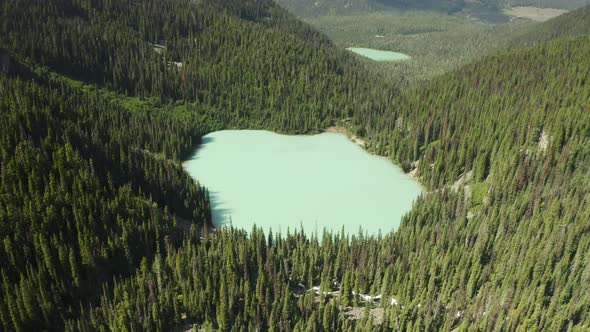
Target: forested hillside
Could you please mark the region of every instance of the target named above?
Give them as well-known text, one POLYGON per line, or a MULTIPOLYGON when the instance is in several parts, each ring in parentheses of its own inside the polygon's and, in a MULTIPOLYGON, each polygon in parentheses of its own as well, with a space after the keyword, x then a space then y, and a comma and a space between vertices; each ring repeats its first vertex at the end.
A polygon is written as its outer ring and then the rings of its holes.
POLYGON ((182 239, 179 223, 186 227, 209 224, 211 219, 207 192, 195 184, 178 163, 168 159, 185 154, 207 130, 196 115, 132 113, 92 93, 81 93, 59 82, 40 84, 2 75, 0 79, 1 164, 0 191, 0 235, 3 244, 0 253, 2 279, 0 317, 5 330, 32 330, 61 326, 64 318, 75 314, 81 299, 91 300, 103 282, 111 280, 113 276, 132 273, 143 257, 153 258, 165 238, 182 239))
MULTIPOLYGON (((393 8, 402 9, 425 9, 446 12, 454 12, 462 9, 465 4, 462 0, 441 1, 433 0, 321 0, 317 1, 311 0, 277 0, 277 2, 298 16, 307 17, 312 17, 326 15, 348 14, 356 12, 367 11, 376 11, 393 8)), ((491 2, 489 0, 483 2, 491 2)))
POLYGON ((578 325, 582 331, 589 326, 588 270, 589 238, 588 192, 589 138, 590 73, 587 55, 590 51, 590 38, 586 37, 558 40, 532 48, 499 54, 435 80, 404 94, 394 112, 367 117, 368 136, 373 138, 373 148, 390 155, 408 169, 415 167, 423 183, 433 189, 432 193, 417 204, 394 237, 398 243, 395 252, 400 252, 396 282, 392 287, 408 301, 416 300, 429 309, 413 309, 426 315, 442 313, 445 318, 438 322, 446 329, 458 324, 486 329, 560 330, 578 325), (458 316, 449 316, 449 309, 458 316))
POLYGON ((401 92, 367 74, 365 66, 271 2, 264 1, 154 0, 123 2, 104 0, 69 0, 34 2, 19 0, 0 3, 0 277, 0 321, 2 330, 137 331, 166 331, 175 329, 304 331, 425 330, 585 330, 590 328, 590 182, 588 178, 590 161, 590 36, 583 33, 590 22, 582 18, 575 31, 554 22, 556 39, 545 43, 531 37, 530 47, 500 53, 401 92), (285 235, 263 234, 261 230, 210 229, 209 193, 184 172, 180 163, 207 132, 225 128, 258 128, 296 133, 315 132, 337 123, 367 140, 371 151, 385 155, 415 174, 428 189, 395 233, 371 237, 343 233, 307 238, 303 231, 285 235))
POLYGON ((562 9, 573 10, 589 4, 587 0, 480 0, 476 1, 454 0, 441 1, 439 0, 278 0, 276 1, 295 14, 302 17, 314 17, 326 15, 335 15, 350 14, 356 12, 377 12, 390 9, 417 10, 422 10, 437 11, 451 14, 459 12, 463 10, 475 10, 491 11, 518 6, 527 6, 543 8, 558 8, 562 9))
POLYGON ((325 127, 342 112, 353 109, 350 90, 365 87, 359 64, 332 46, 325 37, 304 25, 270 2, 223 2, 159 1, 125 2, 72 0, 40 2, 14 1, 0 3, 1 27, 1 151, 0 226, 2 274, 0 317, 5 330, 60 329, 66 320, 79 316, 81 308, 96 304, 102 286, 112 282, 114 277, 134 274, 142 259, 152 263, 157 254, 164 254, 165 243, 181 243, 193 225, 193 235, 211 222, 208 194, 183 171, 180 163, 207 132, 224 127, 257 127, 292 132, 315 132, 325 127))
POLYGON ((528 46, 558 38, 571 37, 590 34, 590 5, 557 17, 556 18, 538 25, 533 26, 523 31, 522 35, 515 38, 513 42, 516 45, 526 45, 528 46))
POLYGON ((293 132, 317 131, 324 127, 351 103, 352 94, 346 93, 353 84, 358 90, 367 85, 366 92, 377 93, 359 73, 363 69, 348 54, 333 47, 325 37, 297 20, 271 2, 204 1, 197 3, 190 1, 143 1, 139 3, 73 0, 30 4, 26 1, 2 2, 4 32, 0 37, 3 45, 19 57, 70 77, 127 95, 141 98, 154 97, 165 103, 174 100, 183 100, 189 103, 224 109, 224 112, 214 112, 216 120, 234 125, 265 126, 271 125, 272 129, 293 132))
POLYGON ((324 234, 321 242, 296 233, 285 238, 265 237, 259 232, 222 231, 201 244, 185 242, 180 250, 167 249, 166 269, 145 267, 143 274, 116 285, 114 299, 106 290, 99 307, 86 313, 86 320, 69 322, 71 329, 93 329, 105 324, 115 329, 125 326, 142 327, 133 317, 147 317, 148 322, 176 320, 179 324, 200 322, 209 316, 210 326, 251 330, 256 328, 284 330, 289 326, 294 330, 446 330, 469 327, 484 330, 540 330, 585 329, 590 325, 588 257, 590 253, 588 190, 590 98, 588 63, 589 37, 561 40, 531 48, 500 54, 441 78, 400 97, 398 108, 387 115, 368 116, 368 133, 376 149, 389 147, 392 156, 407 165, 418 159, 422 181, 434 190, 418 202, 396 233, 376 238, 324 234), (350 321, 348 306, 366 306, 364 319, 350 321), (352 294, 381 294, 381 302, 372 303, 352 294), (566 54, 568 60, 554 67, 547 66, 566 54), (150 296, 160 297, 155 315, 150 296), (529 70, 514 76, 515 69, 525 67, 529 70), (111 308, 128 307, 123 315, 111 308), (461 177, 465 180, 454 187, 449 185, 461 177), (319 285, 319 296, 308 290, 319 285), (406 137, 407 141, 397 141, 397 135, 406 137), (175 311, 162 311, 173 306, 175 311))

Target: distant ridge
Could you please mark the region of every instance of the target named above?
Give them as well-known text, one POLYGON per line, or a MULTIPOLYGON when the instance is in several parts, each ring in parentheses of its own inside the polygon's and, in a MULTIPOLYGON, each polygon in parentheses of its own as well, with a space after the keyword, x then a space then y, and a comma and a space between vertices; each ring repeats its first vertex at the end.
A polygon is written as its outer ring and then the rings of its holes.
POLYGON ((578 9, 534 26, 531 30, 526 32, 522 35, 514 39, 513 46, 530 46, 555 39, 565 37, 573 37, 583 35, 590 34, 590 5, 578 9))

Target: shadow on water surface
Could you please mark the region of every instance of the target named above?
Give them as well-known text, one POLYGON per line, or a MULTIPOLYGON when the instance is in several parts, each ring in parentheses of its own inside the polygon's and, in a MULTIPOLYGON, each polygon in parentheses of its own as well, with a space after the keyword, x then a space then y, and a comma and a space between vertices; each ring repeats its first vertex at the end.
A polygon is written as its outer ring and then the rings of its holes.
POLYGON ((222 226, 229 226, 230 224, 232 210, 223 206, 227 204, 221 199, 219 192, 210 191, 209 193, 212 216, 213 225, 217 227, 222 226))
POLYGON ((197 160, 201 157, 198 155, 201 149, 207 144, 208 144, 212 143, 216 141, 216 138, 209 136, 204 136, 200 138, 200 141, 196 147, 186 160, 186 161, 197 160))
POLYGON ((202 137, 201 138, 201 144, 199 145, 202 145, 214 142, 217 139, 209 135, 207 135, 202 137))

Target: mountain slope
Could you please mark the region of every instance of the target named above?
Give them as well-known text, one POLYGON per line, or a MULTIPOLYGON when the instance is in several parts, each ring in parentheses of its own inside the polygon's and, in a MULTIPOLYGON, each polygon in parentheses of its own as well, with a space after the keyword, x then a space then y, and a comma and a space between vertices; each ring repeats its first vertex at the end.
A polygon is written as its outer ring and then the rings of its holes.
POLYGON ((419 159, 417 171, 422 181, 437 191, 417 204, 395 236, 401 261, 396 263, 398 274, 392 288, 432 310, 446 313, 441 323, 445 330, 457 324, 466 327, 474 325, 483 330, 523 328, 527 330, 555 330, 577 325, 582 329, 589 326, 587 277, 588 231, 588 194, 590 187, 587 177, 590 156, 588 131, 590 96, 588 53, 590 49, 590 38, 558 40, 529 49, 517 50, 491 57, 420 87, 404 97, 388 122, 381 115, 368 135, 377 138, 375 145, 380 147, 388 145, 394 158, 407 161, 408 169, 419 159))
POLYGON ((527 6, 545 8, 557 8, 571 10, 577 9, 588 4, 587 0, 483 0, 475 1, 453 0, 444 1, 432 0, 320 0, 316 1, 312 0, 278 0, 277 2, 293 13, 301 17, 314 17, 326 15, 347 15, 356 12, 376 12, 390 9, 439 11, 451 14, 467 10, 473 10, 476 12, 493 12, 501 16, 500 9, 521 6, 527 6))
POLYGON ((303 17, 313 17, 325 15, 331 15, 348 14, 356 12, 372 12, 390 8, 407 9, 423 9, 447 12, 452 12, 460 10, 466 4, 462 1, 458 0, 445 1, 427 0, 408 1, 406 0, 322 0, 318 1, 306 0, 299 1, 293 0, 278 0, 277 2, 296 15, 303 17))
POLYGON ((186 154, 199 139, 205 129, 195 115, 133 113, 93 92, 77 91, 59 82, 41 84, 0 74, 1 165, 0 182, 0 236, 3 244, 0 252, 2 283, 0 290, 0 320, 4 330, 20 330, 59 329, 65 318, 75 314, 81 301, 93 301, 102 284, 115 276, 132 273, 143 257, 152 258, 162 244, 163 236, 173 240, 183 238, 177 223, 183 220, 200 227, 211 223, 207 190, 196 185, 179 164, 165 158, 186 154))
POLYGON ((130 3, 93 0, 2 3, 0 70, 0 264, 0 321, 3 330, 170 330, 176 327, 228 330, 407 330, 411 331, 465 329, 495 330, 584 330, 590 326, 589 213, 590 115, 590 37, 563 38, 497 54, 399 94, 364 74, 362 65, 270 2, 151 0, 130 3), (294 132, 313 132, 333 123, 344 124, 369 141, 371 150, 391 157, 407 170, 413 169, 430 192, 420 198, 397 232, 375 237, 325 233, 321 240, 297 232, 284 236, 228 229, 209 231, 210 213, 208 194, 183 171, 179 163, 207 132, 227 127, 253 127, 294 132))
POLYGON ((525 31, 522 36, 517 37, 513 42, 516 45, 523 45, 528 46, 555 39, 565 37, 572 37, 590 34, 590 5, 559 16, 553 19, 538 25, 528 31, 525 31))
POLYGON ((377 151, 388 148, 397 160, 419 161, 419 177, 431 188, 403 221, 397 232, 375 237, 324 234, 321 242, 297 232, 284 237, 266 236, 256 229, 250 231, 222 230, 199 245, 187 239, 181 247, 170 250, 162 258, 165 269, 145 268, 141 277, 125 278, 101 298, 101 305, 88 310, 81 319, 68 322, 71 330, 93 330, 105 323, 110 329, 140 328, 138 317, 148 317, 149 322, 173 321, 182 326, 200 325, 227 330, 233 329, 324 330, 396 330, 413 331, 436 330, 586 330, 590 325, 589 296, 590 210, 588 173, 590 162, 590 94, 588 57, 590 36, 561 40, 499 54, 444 76, 399 97, 396 109, 380 114, 365 114, 368 137, 377 151), (381 299, 376 305, 357 294, 377 296, 381 299), (366 314, 356 318, 351 312, 363 306, 366 314), (149 286, 157 283, 158 273, 164 280, 160 288, 149 286), (115 310, 129 306, 129 314, 115 310))
POLYGON ((317 131, 328 125, 337 114, 352 109, 351 98, 363 100, 362 92, 379 93, 380 89, 372 90, 360 70, 361 66, 345 53, 334 48, 323 36, 298 21, 270 2, 160 1, 122 2, 76 0, 39 2, 13 1, 0 3, 1 87, 0 231, 1 249, 0 321, 4 330, 62 329, 68 320, 78 317, 83 309, 96 304, 101 290, 117 278, 135 274, 141 262, 153 262, 170 245, 190 236, 198 238, 202 228, 210 224, 209 194, 184 172, 179 161, 194 149, 201 136, 216 129, 233 126, 265 128, 293 132, 317 131), (361 93, 361 97, 347 93, 353 88, 361 93))
POLYGON ((167 1, 161 2, 145 1, 140 4, 82 0, 51 3, 36 3, 29 6, 20 1, 3 2, 2 21, 10 23, 1 37, 1 43, 20 57, 47 67, 64 75, 122 93, 141 98, 155 96, 163 101, 180 99, 226 110, 220 113, 219 121, 236 125, 248 122, 250 126, 259 127, 269 124, 276 130, 305 132, 311 129, 318 130, 326 126, 330 118, 337 117, 350 101, 345 99, 350 82, 358 82, 359 89, 363 84, 360 65, 346 53, 333 47, 323 36, 290 16, 271 2, 247 2, 243 4, 234 1, 218 2, 167 1), (38 15, 44 15, 46 20, 37 20, 38 15), (327 88, 334 93, 325 94, 327 88), (304 108, 301 113, 294 108, 304 108))
MULTIPOLYGON (((240 234, 229 232, 212 239, 210 247, 188 246, 166 257, 166 261, 181 261, 184 266, 210 255, 244 266, 259 267, 233 269, 230 276, 217 276, 205 270, 198 270, 221 290, 189 281, 190 269, 170 268, 166 273, 171 285, 184 284, 183 298, 193 298, 205 292, 207 298, 240 299, 237 303, 229 300, 209 312, 216 315, 216 326, 254 328, 252 321, 271 322, 266 327, 294 324, 294 329, 312 326, 329 330, 365 329, 406 330, 450 330, 456 328, 488 330, 537 330, 584 329, 589 326, 588 253, 590 249, 588 218, 588 162, 590 158, 587 111, 590 100, 588 62, 589 36, 574 39, 560 39, 533 47, 500 53, 420 86, 396 99, 394 108, 377 113, 357 113, 355 119, 360 128, 365 128, 374 150, 389 155, 409 167, 417 160, 420 179, 433 190, 418 202, 397 232, 379 239, 358 237, 326 236, 320 246, 313 240, 308 245, 298 233, 283 240, 261 240, 256 232, 252 243, 240 234), (363 302, 355 294, 380 294, 386 299, 393 297, 397 302, 384 301, 383 321, 375 327, 370 317, 352 322, 340 310, 363 302), (285 298, 299 283, 329 291, 337 289, 348 297, 320 298, 318 307, 313 306, 314 297, 285 298), (273 281, 268 296, 257 292, 257 302, 251 299, 248 289, 262 289, 268 278, 273 281), (247 254, 257 248, 255 259, 247 254), (287 267, 276 271, 273 266, 287 267)), ((122 295, 135 289, 148 289, 149 274, 145 280, 129 279, 113 292, 119 295, 91 313, 109 322, 122 317, 109 308, 127 302, 122 295)), ((183 302, 181 312, 196 313, 190 321, 200 322, 206 314, 206 298, 192 303, 183 302)), ((131 318, 122 318, 128 324, 133 325, 131 318)), ((171 296, 156 292, 162 299, 171 296)))

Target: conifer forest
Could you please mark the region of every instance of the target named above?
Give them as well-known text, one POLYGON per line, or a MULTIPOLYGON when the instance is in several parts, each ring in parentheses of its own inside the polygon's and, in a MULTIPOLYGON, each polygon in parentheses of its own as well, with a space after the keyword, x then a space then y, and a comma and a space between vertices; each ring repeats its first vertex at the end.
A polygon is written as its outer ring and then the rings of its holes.
MULTIPOLYGON (((0 10, 0 331, 590 331, 590 7, 567 1, 481 1, 481 7, 532 6, 563 8, 569 12, 544 22, 481 23, 478 29, 452 15, 444 29, 457 29, 465 41, 450 55, 432 53, 416 64, 376 64, 351 53, 300 15, 341 15, 341 0, 323 0, 317 10, 311 1, 229 0, 2 0, 0 10), (366 151, 385 157, 416 177, 425 189, 396 231, 373 234, 324 231, 311 235, 295 225, 284 233, 212 225, 210 190, 188 175, 181 165, 208 134, 221 129, 260 129, 289 134, 316 134, 336 125, 366 142, 366 151)), ((355 11, 377 11, 389 6, 411 10, 430 8, 429 19, 458 13, 464 1, 362 1, 350 1, 355 11)), ((452 38, 430 27, 425 38, 452 38)), ((405 43, 408 52, 428 43, 415 41, 405 43)))

